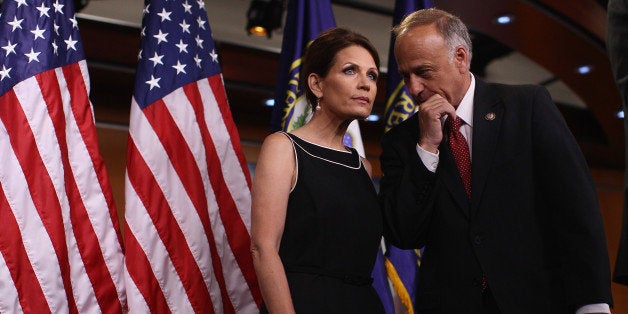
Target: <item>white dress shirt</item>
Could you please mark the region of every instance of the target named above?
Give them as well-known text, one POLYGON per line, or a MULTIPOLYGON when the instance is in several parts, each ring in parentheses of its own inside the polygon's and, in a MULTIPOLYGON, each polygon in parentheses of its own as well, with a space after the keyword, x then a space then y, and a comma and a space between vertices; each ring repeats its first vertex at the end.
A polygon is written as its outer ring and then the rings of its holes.
MULTIPOLYGON (((471 76, 471 83, 461 102, 456 109, 456 114, 465 123, 460 127, 460 131, 465 138, 468 144, 470 156, 472 157, 473 112, 474 102, 473 104, 473 99, 475 92, 475 79, 472 73, 471 76)), ((426 168, 431 172, 435 172, 439 163, 439 152, 432 153, 423 149, 417 143, 416 149, 419 156, 426 168)), ((582 306, 576 312, 576 314, 597 313, 605 313, 610 314, 610 308, 608 304, 604 303, 593 304, 582 306)), ((443 118, 443 122, 447 117, 443 118)))

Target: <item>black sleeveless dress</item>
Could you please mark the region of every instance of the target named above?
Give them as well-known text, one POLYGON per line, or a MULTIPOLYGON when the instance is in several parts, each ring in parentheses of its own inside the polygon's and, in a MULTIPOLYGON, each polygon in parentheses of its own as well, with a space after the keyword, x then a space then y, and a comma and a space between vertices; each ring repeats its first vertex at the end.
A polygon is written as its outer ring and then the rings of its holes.
POLYGON ((294 135, 285 133, 291 139, 297 159, 297 176, 296 183, 289 197, 286 220, 279 252, 287 277, 293 303, 297 313, 385 313, 382 304, 372 285, 371 274, 382 235, 383 224, 375 189, 355 149, 349 147, 349 151, 341 151, 320 146, 301 139, 294 135))

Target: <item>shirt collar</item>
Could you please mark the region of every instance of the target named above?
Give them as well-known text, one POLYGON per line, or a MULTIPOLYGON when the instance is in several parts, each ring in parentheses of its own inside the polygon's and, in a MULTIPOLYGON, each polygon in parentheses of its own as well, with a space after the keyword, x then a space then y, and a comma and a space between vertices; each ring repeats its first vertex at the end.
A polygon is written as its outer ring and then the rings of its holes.
POLYGON ((473 102, 475 87, 475 82, 474 75, 470 73, 471 79, 470 85, 468 89, 456 110, 456 114, 467 124, 473 128, 473 108, 474 104, 473 102))

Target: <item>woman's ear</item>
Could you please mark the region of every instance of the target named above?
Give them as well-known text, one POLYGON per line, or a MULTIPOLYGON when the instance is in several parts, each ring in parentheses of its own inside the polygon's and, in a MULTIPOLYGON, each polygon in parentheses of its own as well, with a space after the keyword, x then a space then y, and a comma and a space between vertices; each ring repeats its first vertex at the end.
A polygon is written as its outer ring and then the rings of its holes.
POLYGON ((307 82, 310 89, 317 98, 322 98, 323 94, 323 86, 322 88, 323 83, 321 79, 318 74, 312 73, 308 76, 307 82))

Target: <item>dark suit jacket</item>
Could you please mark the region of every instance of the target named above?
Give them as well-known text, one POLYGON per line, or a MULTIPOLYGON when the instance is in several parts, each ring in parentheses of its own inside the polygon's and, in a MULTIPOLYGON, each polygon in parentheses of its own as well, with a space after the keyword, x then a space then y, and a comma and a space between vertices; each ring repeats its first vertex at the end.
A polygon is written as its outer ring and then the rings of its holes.
POLYGON ((468 202, 455 164, 445 140, 440 144, 440 162, 435 174, 428 171, 416 153, 419 132, 416 114, 387 133, 382 142, 383 150, 381 162, 384 175, 380 184, 380 198, 388 227, 386 238, 401 248, 425 248, 420 270, 417 303, 418 313, 480 313, 482 299, 479 280, 484 273, 502 313, 573 313, 581 305, 599 303, 612 304, 609 263, 603 226, 595 190, 587 165, 578 146, 547 91, 540 86, 511 86, 485 83, 477 79, 474 100, 472 158, 472 196, 468 202))

